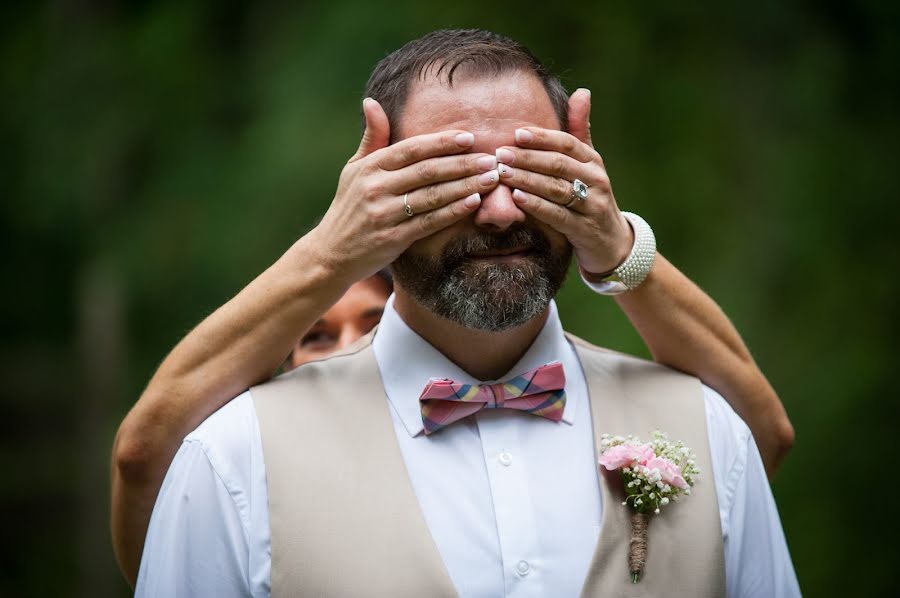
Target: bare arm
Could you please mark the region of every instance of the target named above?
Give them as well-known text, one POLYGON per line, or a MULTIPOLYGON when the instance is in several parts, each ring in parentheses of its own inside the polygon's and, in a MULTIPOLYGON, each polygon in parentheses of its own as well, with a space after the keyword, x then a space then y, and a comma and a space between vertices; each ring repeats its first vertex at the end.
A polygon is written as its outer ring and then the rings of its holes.
POLYGON ((162 363, 138 401, 121 424, 113 445, 111 520, 113 543, 119 565, 129 582, 135 583, 146 530, 157 494, 169 465, 183 438, 213 412, 247 388, 270 377, 284 360, 298 339, 341 295, 349 284, 317 264, 307 251, 308 239, 301 239, 280 259, 232 299, 201 323, 175 347, 162 363))
POLYGON ((658 255, 647 279, 635 290, 616 296, 616 301, 629 318, 658 362, 696 376, 723 396, 751 429, 763 459, 767 474, 771 478, 793 444, 794 432, 784 408, 775 392, 756 364, 738 333, 725 314, 714 301, 662 256, 658 255))
POLYGON ((112 491, 111 520, 113 544, 120 569, 131 584, 135 584, 149 520, 167 470, 184 437, 213 412, 253 384, 266 380, 274 373, 299 338, 355 282, 370 275, 390 262, 415 240, 449 226, 477 209, 480 198, 472 199, 473 192, 493 189, 498 181, 480 182, 479 174, 496 166, 485 167, 482 154, 467 153, 472 144, 461 131, 448 131, 410 139, 388 147, 389 124, 377 101, 363 104, 368 124, 361 146, 342 173, 335 198, 319 226, 295 243, 282 257, 233 298, 196 327, 168 355, 120 427, 114 441, 111 473, 112 491), (401 200, 407 192, 409 202, 421 216, 410 218, 404 214, 401 200), (423 185, 421 171, 431 174, 423 185))
MULTIPOLYGON (((793 430, 781 402, 755 363, 737 332, 720 308, 702 291, 662 257, 658 256, 647 280, 637 289, 619 296, 617 300, 645 341, 657 361, 694 375, 721 393, 752 430, 770 478, 793 443, 793 430)), ((624 261, 634 243, 631 228, 618 208, 603 160, 593 147, 589 127, 590 93, 580 89, 569 98, 568 133, 525 127, 531 134, 517 139, 517 145, 504 148, 505 161, 516 171, 510 176, 516 187, 513 197, 524 211, 567 236, 574 248, 579 265, 586 274, 609 272, 624 261), (585 181, 590 187, 590 198, 584 201, 574 201, 570 193, 574 179, 585 181)))

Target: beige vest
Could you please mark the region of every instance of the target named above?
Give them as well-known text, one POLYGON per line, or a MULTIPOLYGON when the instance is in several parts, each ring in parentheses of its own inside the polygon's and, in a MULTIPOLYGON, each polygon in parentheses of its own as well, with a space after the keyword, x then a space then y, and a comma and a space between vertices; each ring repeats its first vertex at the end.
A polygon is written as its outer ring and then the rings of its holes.
MULTIPOLYGON (((369 336, 340 355, 306 365, 252 389, 262 439, 267 477, 271 534, 272 596, 385 597, 449 597, 457 595, 424 519, 399 448, 369 336)), ((657 428, 694 449, 702 473, 691 495, 651 518, 646 569, 639 584, 630 584, 627 560, 630 526, 628 509, 621 505, 624 494, 618 473, 600 475, 603 511, 600 535, 582 592, 583 596, 636 597, 640 596, 709 597, 725 595, 723 544, 709 452, 704 404, 699 380, 653 363, 598 348, 571 336, 587 380, 596 449, 601 433, 647 437, 657 428)))

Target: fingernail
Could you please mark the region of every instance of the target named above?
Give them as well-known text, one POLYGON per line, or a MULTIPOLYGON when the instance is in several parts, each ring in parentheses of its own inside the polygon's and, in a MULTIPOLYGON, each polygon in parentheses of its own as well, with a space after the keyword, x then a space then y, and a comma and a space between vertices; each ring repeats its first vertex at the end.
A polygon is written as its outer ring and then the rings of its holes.
POLYGON ((500 148, 495 151, 496 159, 500 162, 510 164, 512 164, 515 158, 515 154, 511 150, 504 148, 500 148))
POLYGON ((473 208, 479 205, 481 201, 480 194, 474 193, 464 199, 464 203, 465 207, 469 208, 473 208))
POLYGON ((512 196, 515 201, 520 204, 524 204, 527 200, 525 193, 517 189, 513 189, 512 196))
POLYGON ((517 142, 522 143, 527 143, 533 140, 533 135, 531 132, 524 129, 517 129, 515 132, 515 138, 517 142))
POLYGON ((498 179, 498 174, 496 170, 492 170, 479 176, 479 181, 481 184, 486 186, 494 184, 498 179))
POLYGON ((500 164, 497 169, 500 177, 503 178, 512 178, 514 173, 513 169, 505 164, 500 164))
POLYGON ((590 98, 591 94, 591 90, 587 88, 579 88, 579 91, 582 91, 585 92, 590 98))
POLYGON ((497 157, 493 156, 484 156, 477 159, 476 163, 479 168, 483 171, 488 171, 493 170, 497 168, 497 157))
POLYGON ((455 136, 455 140, 458 145, 462 147, 468 147, 474 145, 474 135, 471 133, 460 133, 455 136))

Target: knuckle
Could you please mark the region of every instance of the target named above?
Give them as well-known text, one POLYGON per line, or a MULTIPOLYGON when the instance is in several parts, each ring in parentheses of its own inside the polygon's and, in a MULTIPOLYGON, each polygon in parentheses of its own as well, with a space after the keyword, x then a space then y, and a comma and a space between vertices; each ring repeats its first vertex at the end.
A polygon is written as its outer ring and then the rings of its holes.
POLYGON ((364 185, 362 194, 364 199, 371 202, 379 198, 384 192, 384 187, 379 181, 370 181, 365 185, 364 185))
POLYGON ((422 189, 423 205, 420 209, 432 210, 438 203, 440 195, 438 185, 431 185, 422 189))
POLYGON ((568 135, 563 136, 561 146, 565 152, 571 152, 575 149, 578 142, 574 136, 568 135))
POLYGON ((394 231, 389 228, 384 228, 377 230, 372 236, 372 240, 375 247, 383 247, 390 244, 396 236, 394 231))
POLYGON ((600 197, 594 202, 596 208, 600 213, 604 213, 608 214, 612 207, 612 204, 609 199, 605 194, 600 197))
POLYGON ((535 175, 532 171, 522 168, 518 168, 515 172, 515 176, 518 181, 523 187, 532 188, 537 180, 535 175))
POLYGON ((550 168, 552 174, 559 176, 563 175, 566 169, 566 165, 567 163, 564 156, 561 154, 555 154, 551 159, 550 168))
POLYGON ((433 181, 437 176, 437 169, 435 164, 431 160, 427 160, 418 163, 416 167, 416 171, 418 178, 424 181, 429 182, 433 181))
POLYGON ((408 142, 398 146, 397 151, 397 155, 400 161, 405 164, 413 162, 418 152, 419 141, 415 140, 409 140, 408 142))
POLYGON ((373 176, 380 168, 373 162, 356 162, 347 165, 340 174, 340 179, 350 181, 358 179, 364 180, 369 177, 373 176))
POLYGON ((529 202, 532 206, 534 211, 539 214, 542 219, 544 219, 553 216, 553 203, 533 195, 529 195, 529 202))
POLYGON ((380 206, 372 206, 368 211, 368 219, 375 227, 380 227, 388 222, 389 218, 386 210, 380 206))
POLYGON ((419 220, 419 225, 422 232, 428 233, 432 231, 436 226, 436 215, 434 211, 430 211, 421 215, 421 217, 419 220))
POLYGON ((467 177, 461 181, 462 190, 466 196, 479 191, 479 180, 480 174, 475 176, 467 177))
POLYGON ((609 190, 611 186, 609 178, 606 174, 602 174, 597 177, 596 181, 595 186, 605 192, 609 190))
POLYGON ((460 150, 460 146, 456 143, 456 133, 448 133, 441 136, 440 141, 440 147, 443 153, 454 153, 460 150))

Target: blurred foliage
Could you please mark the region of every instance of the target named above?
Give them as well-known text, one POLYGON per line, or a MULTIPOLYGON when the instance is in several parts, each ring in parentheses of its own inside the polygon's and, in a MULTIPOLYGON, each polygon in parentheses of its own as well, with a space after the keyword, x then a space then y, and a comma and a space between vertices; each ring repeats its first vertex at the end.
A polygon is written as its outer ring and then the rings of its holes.
MULTIPOLYGON (((801 584, 808 596, 887 595, 898 554, 881 456, 895 454, 899 398, 888 376, 897 365, 898 182, 896 168, 900 97, 900 3, 874 1, 637 3, 574 0, 549 11, 546 3, 418 2, 127 2, 5 2, 0 10, 0 274, 4 281, 0 369, 3 373, 2 501, 7 540, 1 550, 0 596, 127 595, 114 566, 107 530, 109 448, 117 425, 165 353, 188 329, 264 269, 326 210, 342 165, 358 144, 361 93, 370 69, 385 53, 434 28, 475 26, 491 28, 522 41, 563 75, 566 86, 592 88, 594 140, 609 166, 618 202, 653 222, 663 252, 721 303, 743 334, 791 414, 798 442, 773 485, 801 584)), ((596 298, 571 278, 558 303, 570 330, 602 344, 646 355, 639 339, 613 303, 596 298)))

